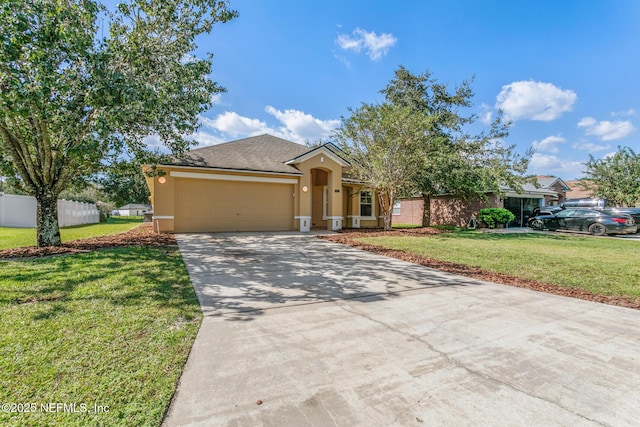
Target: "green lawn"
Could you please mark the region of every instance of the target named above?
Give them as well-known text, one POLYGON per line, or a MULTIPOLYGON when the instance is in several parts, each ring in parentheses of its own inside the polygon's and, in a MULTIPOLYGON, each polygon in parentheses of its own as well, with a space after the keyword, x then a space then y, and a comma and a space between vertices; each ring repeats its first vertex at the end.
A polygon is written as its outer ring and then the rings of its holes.
POLYGON ((0 403, 34 404, 35 413, 6 413, 6 405, 0 413, 0 425, 52 425, 56 426, 103 425, 157 426, 161 423, 194 340, 201 320, 199 304, 177 248, 148 248, 132 247, 96 251, 91 253, 22 261, 0 262, 0 317, 3 321, 0 342, 0 403), (57 408, 55 412, 44 412, 50 403, 75 404, 75 412, 64 412, 64 407, 57 408), (101 413, 93 412, 95 405, 109 410, 101 413))
MULTIPOLYGON (((92 237, 117 234, 129 230, 142 223, 141 217, 110 217, 106 223, 91 224, 61 228, 61 237, 63 242, 92 237)), ((32 246, 36 246, 36 230, 33 228, 10 228, 0 227, 0 250, 5 249, 32 246)))
POLYGON ((464 231, 457 232, 421 237, 404 236, 400 237, 368 237, 357 240, 380 246, 409 252, 440 260, 477 267, 489 271, 502 273, 566 287, 577 287, 599 294, 640 298, 640 242, 609 238, 595 238, 584 236, 570 236, 542 234, 499 234, 464 231))

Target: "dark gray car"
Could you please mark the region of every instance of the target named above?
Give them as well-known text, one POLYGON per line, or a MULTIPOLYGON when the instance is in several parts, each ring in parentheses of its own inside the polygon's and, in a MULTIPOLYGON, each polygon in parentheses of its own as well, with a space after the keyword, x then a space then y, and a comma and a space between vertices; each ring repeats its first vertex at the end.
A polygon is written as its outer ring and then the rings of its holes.
POLYGON ((610 214, 603 211, 592 209, 573 209, 569 208, 553 214, 541 215, 533 219, 529 224, 533 229, 540 230, 546 229, 551 230, 565 230, 587 232, 593 235, 603 236, 609 234, 631 234, 637 232, 637 226, 634 219, 629 215, 621 213, 616 213, 610 214))
POLYGON ((637 225, 640 225, 640 208, 626 207, 614 207, 612 208, 607 208, 603 209, 603 212, 613 215, 620 214, 625 214, 629 215, 634 218, 637 225))

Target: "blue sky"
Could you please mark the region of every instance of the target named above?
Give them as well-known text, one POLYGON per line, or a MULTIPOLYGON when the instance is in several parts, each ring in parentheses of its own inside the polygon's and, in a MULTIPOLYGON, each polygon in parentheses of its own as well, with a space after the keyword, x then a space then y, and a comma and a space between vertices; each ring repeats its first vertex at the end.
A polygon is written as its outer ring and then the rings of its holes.
POLYGON ((389 81, 400 64, 416 74, 429 70, 437 80, 453 86, 474 76, 474 109, 482 126, 501 107, 514 123, 505 143, 515 144, 521 154, 532 146, 536 151, 530 164, 530 173, 555 175, 567 180, 580 177, 590 154, 599 159, 625 145, 640 151, 637 128, 640 124, 640 1, 601 1, 583 0, 489 1, 339 1, 231 0, 231 6, 241 14, 236 20, 214 27, 212 34, 199 40, 200 54, 214 52, 212 78, 229 91, 216 98, 215 106, 201 116, 202 129, 193 136, 202 146, 267 133, 298 142, 328 140, 350 107, 383 100, 379 92, 389 81))

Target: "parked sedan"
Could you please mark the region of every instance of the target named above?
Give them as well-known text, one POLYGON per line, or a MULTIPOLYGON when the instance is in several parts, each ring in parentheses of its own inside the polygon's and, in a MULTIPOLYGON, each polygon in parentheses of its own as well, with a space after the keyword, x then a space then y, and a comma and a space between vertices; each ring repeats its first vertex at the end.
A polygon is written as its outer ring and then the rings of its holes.
POLYGON ((636 233, 637 227, 634 219, 630 215, 619 213, 614 213, 610 214, 605 212, 592 209, 571 209, 570 208, 559 212, 540 215, 532 219, 530 225, 533 229, 540 230, 546 229, 551 230, 567 230, 587 232, 593 235, 602 236, 608 234, 629 234, 636 233))
POLYGON ((636 224, 640 224, 640 208, 626 207, 614 207, 610 208, 606 208, 602 211, 611 215, 623 214, 630 215, 635 220, 636 224))

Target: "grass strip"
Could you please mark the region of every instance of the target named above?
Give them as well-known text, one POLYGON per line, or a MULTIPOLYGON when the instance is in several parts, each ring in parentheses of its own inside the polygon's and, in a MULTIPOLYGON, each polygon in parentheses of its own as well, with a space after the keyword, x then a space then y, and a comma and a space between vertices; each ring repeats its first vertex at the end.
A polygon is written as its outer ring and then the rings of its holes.
MULTIPOLYGON (((114 217, 110 217, 106 223, 89 224, 60 228, 62 243, 66 242, 81 239, 107 235, 113 235, 127 231, 142 223, 142 219, 138 218, 114 217)), ((14 248, 27 247, 36 245, 36 229, 32 228, 12 228, 0 227, 0 250, 14 248)))
POLYGON ((479 268, 486 271, 495 272, 557 285, 568 288, 572 287, 603 295, 628 297, 633 299, 640 297, 640 242, 609 238, 596 238, 585 236, 572 236, 534 233, 526 234, 507 234, 463 231, 459 232, 420 236, 387 236, 359 238, 361 242, 440 260, 479 268))
POLYGON ((198 330, 201 318, 198 301, 177 248, 156 248, 129 247, 95 251, 84 254, 60 256, 23 261, 0 261, 0 316, 3 320, 0 341, 0 403, 31 404, 37 405, 34 412, 26 413, 0 411, 0 425, 82 426, 93 425, 156 426, 161 423, 198 330), (50 403, 70 405, 47 412, 50 403))

